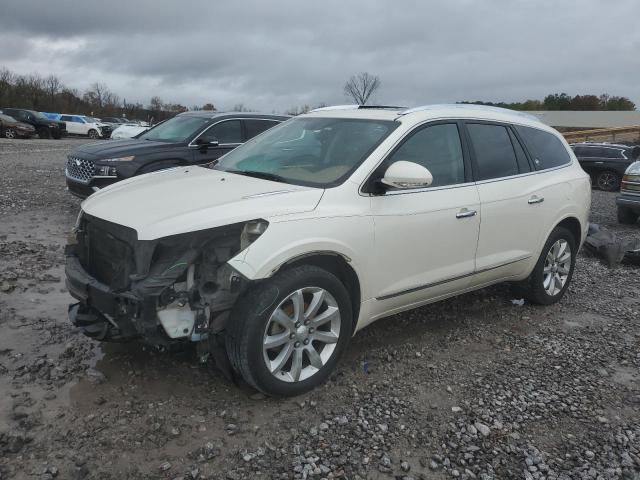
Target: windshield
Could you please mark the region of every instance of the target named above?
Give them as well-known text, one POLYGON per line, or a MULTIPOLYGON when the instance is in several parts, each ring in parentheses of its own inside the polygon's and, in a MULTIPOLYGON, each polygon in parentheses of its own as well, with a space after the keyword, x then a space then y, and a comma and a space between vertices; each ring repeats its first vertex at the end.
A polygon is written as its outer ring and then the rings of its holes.
POLYGON ((269 130, 225 155, 214 168, 220 170, 243 174, 294 184, 321 187, 335 186, 343 182, 386 137, 397 127, 398 123, 391 121, 355 119, 317 118, 297 118, 286 122, 269 130))
POLYGON ((202 127, 209 122, 209 118, 193 116, 176 116, 159 124, 146 132, 138 138, 145 140, 150 140, 172 142, 184 142, 199 132, 202 127))
POLYGON ((45 120, 50 120, 48 117, 41 112, 33 111, 29 111, 37 118, 39 118, 45 120))

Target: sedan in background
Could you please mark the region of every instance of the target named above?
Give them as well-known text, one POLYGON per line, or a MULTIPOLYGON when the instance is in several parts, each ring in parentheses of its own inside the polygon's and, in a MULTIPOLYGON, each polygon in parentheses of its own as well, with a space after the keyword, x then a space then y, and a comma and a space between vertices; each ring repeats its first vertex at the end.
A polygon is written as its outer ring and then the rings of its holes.
POLYGON ((37 132, 33 126, 25 123, 19 122, 10 116, 0 113, 0 135, 8 139, 19 138, 30 138, 37 132))
POLYGON ((210 111, 195 111, 180 114, 155 126, 135 138, 86 144, 78 147, 69 154, 65 170, 67 186, 70 192, 77 196, 86 197, 106 186, 127 178, 142 174, 179 166, 204 164, 212 162, 246 141, 289 118, 287 116, 251 113, 214 113, 210 111))

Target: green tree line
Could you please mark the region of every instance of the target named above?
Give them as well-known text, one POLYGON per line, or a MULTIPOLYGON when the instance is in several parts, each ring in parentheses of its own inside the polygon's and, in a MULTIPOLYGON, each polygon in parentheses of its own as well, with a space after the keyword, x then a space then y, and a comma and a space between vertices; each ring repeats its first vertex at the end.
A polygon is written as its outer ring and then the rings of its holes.
POLYGON ((501 107, 516 110, 548 110, 587 111, 631 111, 635 110, 635 103, 625 97, 617 96, 612 96, 608 94, 594 95, 592 94, 571 96, 565 93, 555 93, 547 95, 543 100, 528 100, 521 102, 508 103, 504 102, 464 101, 458 103, 483 105, 501 107))

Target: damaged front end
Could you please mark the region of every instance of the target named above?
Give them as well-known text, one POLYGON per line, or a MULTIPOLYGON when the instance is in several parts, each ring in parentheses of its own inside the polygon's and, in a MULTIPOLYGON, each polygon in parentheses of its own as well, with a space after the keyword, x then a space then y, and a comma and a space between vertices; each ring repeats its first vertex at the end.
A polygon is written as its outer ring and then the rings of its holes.
POLYGON ((159 347, 170 347, 188 342, 202 342, 224 329, 228 314, 235 301, 248 285, 248 281, 226 262, 246 248, 265 231, 268 223, 260 219, 204 230, 175 235, 154 240, 138 240, 136 230, 81 213, 66 248, 66 282, 69 292, 80 302, 69 306, 69 319, 90 337, 103 341, 124 341, 137 340, 159 347))

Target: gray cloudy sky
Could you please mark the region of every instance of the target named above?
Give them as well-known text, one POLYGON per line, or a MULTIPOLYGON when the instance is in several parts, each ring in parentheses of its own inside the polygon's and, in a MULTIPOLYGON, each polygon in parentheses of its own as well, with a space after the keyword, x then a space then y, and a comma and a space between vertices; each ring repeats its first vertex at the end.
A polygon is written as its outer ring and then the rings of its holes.
POLYGON ((153 0, 72 1, 2 0, 0 11, 0 64, 18 73, 56 74, 69 86, 84 89, 93 82, 102 81, 123 98, 148 104, 151 95, 189 106, 211 102, 223 109, 238 103, 268 111, 303 105, 349 103, 341 91, 345 81, 351 74, 364 71, 379 75, 382 85, 375 99, 379 103, 410 105, 465 100, 516 101, 556 92, 623 95, 640 104, 640 0, 452 0, 432 1, 324 0, 320 1, 200 0, 161 1, 153 0))

